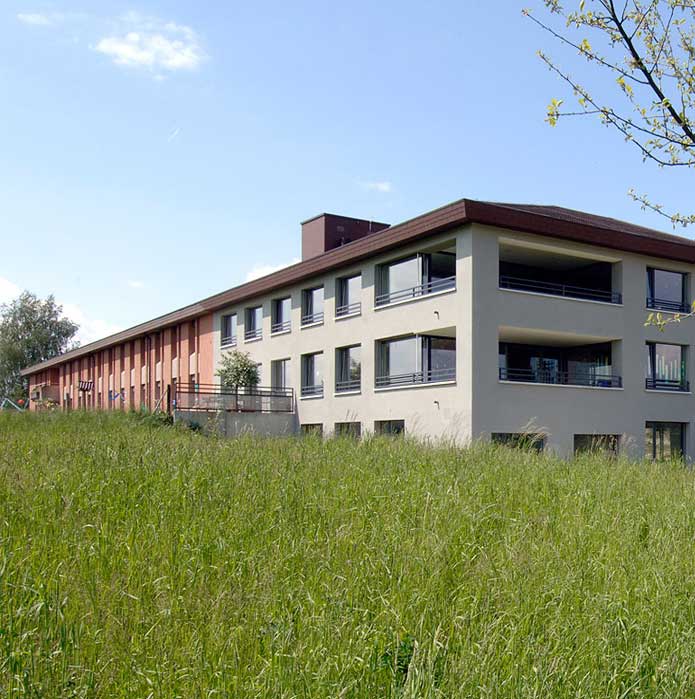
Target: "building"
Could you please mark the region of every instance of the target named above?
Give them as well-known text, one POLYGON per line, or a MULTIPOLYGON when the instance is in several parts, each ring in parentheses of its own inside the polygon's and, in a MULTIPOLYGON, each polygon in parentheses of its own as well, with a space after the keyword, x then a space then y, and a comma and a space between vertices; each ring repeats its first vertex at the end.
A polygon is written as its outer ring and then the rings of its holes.
POLYGON ((664 332, 644 325, 648 311, 658 309, 666 315, 688 310, 695 259, 695 242, 612 219, 556 207, 494 203, 464 199, 395 226, 326 214, 302 223, 302 262, 24 370, 29 380, 33 408, 50 398, 66 409, 122 409, 162 405, 164 400, 210 391, 221 355, 233 346, 248 352, 261 367, 261 385, 293 389, 292 408, 302 429, 332 432, 399 432, 463 442, 478 438, 512 442, 532 438, 563 456, 592 445, 663 458, 682 452, 695 458, 695 404, 687 376, 695 364, 695 321, 672 325, 664 332))

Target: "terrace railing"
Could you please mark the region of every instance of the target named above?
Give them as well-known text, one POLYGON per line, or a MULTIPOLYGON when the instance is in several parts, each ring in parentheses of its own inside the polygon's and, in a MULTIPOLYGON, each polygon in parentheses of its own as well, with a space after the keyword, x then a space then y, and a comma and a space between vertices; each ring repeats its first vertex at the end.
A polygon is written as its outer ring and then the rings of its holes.
POLYGON ((173 405, 174 410, 247 412, 280 413, 293 413, 295 408, 294 390, 290 388, 263 387, 257 386, 251 387, 227 388, 213 384, 196 384, 184 383, 176 386, 173 405))
POLYGON ((321 384, 311 385, 303 385, 301 388, 301 395, 304 397, 312 396, 315 397, 319 397, 323 396, 324 392, 324 388, 322 382, 321 384))
POLYGON ((620 293, 609 290, 582 287, 504 275, 499 275, 499 288, 546 294, 563 297, 617 304, 622 304, 622 297, 620 293))
POLYGON ((301 325, 304 326, 314 324, 322 323, 324 320, 324 312, 317 312, 303 315, 301 319, 301 325))
POLYGON ((287 320, 285 321, 276 322, 271 325, 271 333, 274 334, 283 332, 287 332, 291 330, 291 321, 287 320))
POLYGON ((360 390, 361 386, 361 379, 351 379, 347 380, 340 380, 336 381, 336 393, 356 391, 360 390))
POLYGON ((646 302, 646 307, 649 309, 660 310, 664 310, 668 312, 681 313, 685 313, 691 310, 688 304, 679 302, 651 297, 647 297, 646 302))
POLYGON ((336 315, 337 317, 349 315, 356 315, 361 313, 361 302, 354 302, 354 303, 337 306, 336 311, 336 315))
POLYGON ((375 382, 376 388, 394 387, 425 384, 450 381, 454 381, 456 377, 456 373, 455 368, 436 369, 427 371, 421 371, 392 375, 377 376, 375 382))
POLYGON ((649 377, 645 379, 645 386, 647 390, 663 390, 681 392, 688 392, 690 389, 689 382, 683 379, 669 379, 651 378, 649 377))
POLYGON ((419 297, 442 291, 456 289, 456 277, 452 276, 446 278, 438 279, 424 284, 401 290, 377 294, 375 298, 375 305, 379 306, 419 297))
POLYGON ((505 368, 499 367, 499 379, 503 381, 559 385, 565 385, 610 388, 622 388, 622 377, 617 375, 589 372, 570 372, 527 369, 505 368))
POLYGON ((252 328, 247 330, 246 329, 244 337, 247 341, 251 340, 262 339, 262 328, 252 328))

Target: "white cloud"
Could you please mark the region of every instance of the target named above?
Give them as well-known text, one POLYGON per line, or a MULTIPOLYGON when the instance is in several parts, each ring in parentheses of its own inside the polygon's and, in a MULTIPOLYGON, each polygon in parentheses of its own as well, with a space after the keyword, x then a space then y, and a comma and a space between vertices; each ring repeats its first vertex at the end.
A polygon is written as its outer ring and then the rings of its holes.
POLYGON ((79 306, 75 304, 63 303, 63 315, 79 325, 79 329, 75 338, 82 346, 120 331, 122 327, 102 319, 89 318, 79 306))
POLYGON ((365 182, 361 182, 361 184, 365 189, 382 193, 389 193, 393 191, 393 184, 389 181, 367 181, 365 182))
MULTIPOLYGON (((197 33, 190 27, 152 17, 148 17, 131 11, 120 19, 120 30, 112 35, 101 38, 95 46, 95 50, 110 57, 116 65, 133 68, 141 68, 155 72, 162 71, 192 70, 198 67, 206 57, 197 33)), ((161 78, 161 73, 155 77, 161 78)))
POLYGON ((246 275, 245 281, 249 282, 272 273, 289 266, 297 263, 301 260, 294 258, 291 262, 278 265, 264 265, 260 264, 253 267, 246 275))
POLYGON ((19 21, 25 24, 37 26, 46 26, 52 24, 51 18, 47 15, 39 13, 18 13, 17 18, 19 21))
POLYGON ((21 288, 8 279, 0 277, 0 304, 4 304, 9 303, 15 299, 21 292, 21 288))
POLYGON ((128 286, 133 289, 139 289, 144 288, 145 284, 143 281, 139 280, 128 280, 127 283, 128 286))

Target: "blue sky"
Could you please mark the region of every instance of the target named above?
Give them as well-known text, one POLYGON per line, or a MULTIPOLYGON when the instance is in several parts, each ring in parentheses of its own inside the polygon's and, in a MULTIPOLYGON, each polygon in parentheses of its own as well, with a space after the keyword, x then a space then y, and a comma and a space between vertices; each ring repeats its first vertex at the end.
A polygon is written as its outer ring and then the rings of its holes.
POLYGON ((53 293, 83 326, 81 339, 86 342, 244 282, 250 275, 297 260, 300 248, 300 221, 324 211, 396 223, 464 196, 493 200, 559 204, 671 230, 667 221, 642 210, 625 195, 630 185, 674 209, 689 209, 692 174, 660 170, 642 162, 637 152, 595 121, 566 121, 553 129, 544 123, 546 104, 554 97, 572 97, 534 54, 541 46, 580 76, 578 58, 562 50, 520 14, 523 6, 540 9, 540 0, 408 2, 167 2, 6 2, 0 13, 0 238, 0 302, 25 288, 43 296, 53 293))

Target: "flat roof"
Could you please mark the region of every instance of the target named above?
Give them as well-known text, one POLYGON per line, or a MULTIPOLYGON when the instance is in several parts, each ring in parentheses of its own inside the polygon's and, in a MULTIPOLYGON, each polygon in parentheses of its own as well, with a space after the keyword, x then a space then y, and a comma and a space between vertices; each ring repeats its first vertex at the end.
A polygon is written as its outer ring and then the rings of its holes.
POLYGON ((23 377, 153 332, 294 284, 315 276, 347 266, 419 239, 455 228, 468 223, 475 223, 573 241, 687 263, 695 263, 695 241, 682 237, 611 218, 556 206, 481 201, 464 198, 409 220, 363 237, 332 250, 227 290, 22 370, 23 377))

